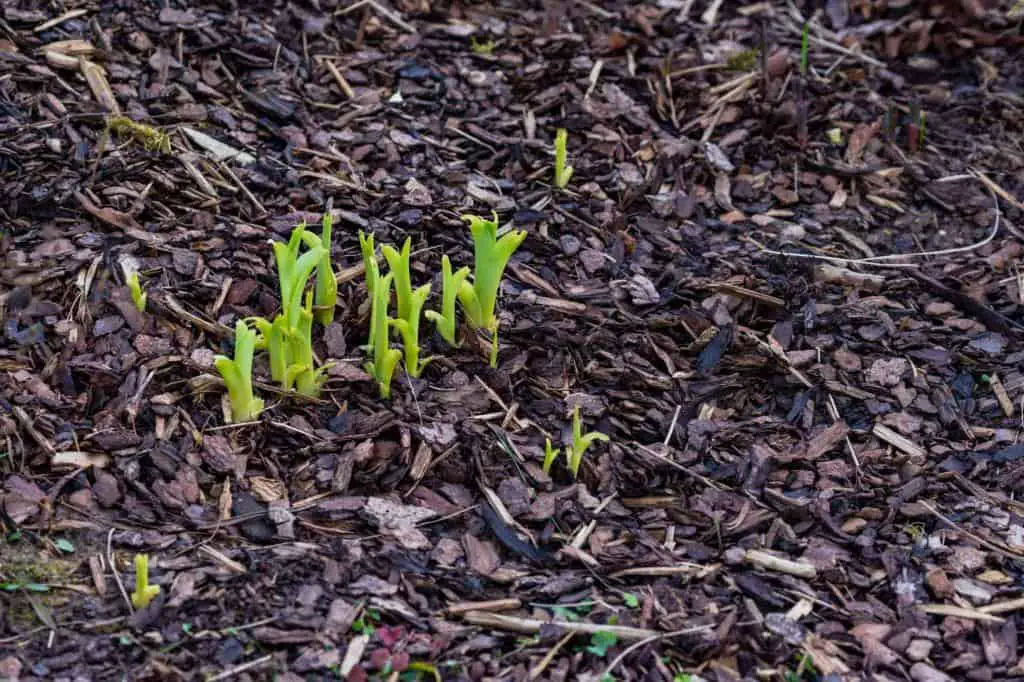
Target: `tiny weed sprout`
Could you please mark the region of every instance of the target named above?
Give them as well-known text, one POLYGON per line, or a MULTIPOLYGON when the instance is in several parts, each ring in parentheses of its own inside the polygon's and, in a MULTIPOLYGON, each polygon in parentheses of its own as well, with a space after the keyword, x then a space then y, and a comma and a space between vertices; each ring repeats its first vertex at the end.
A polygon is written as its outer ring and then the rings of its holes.
POLYGON ((149 564, 148 555, 144 554, 136 554, 134 558, 135 578, 135 589, 131 594, 131 602, 133 607, 138 610, 143 609, 148 606, 160 591, 160 586, 149 584, 148 568, 149 564))
POLYGON ((422 314, 422 309, 431 290, 430 283, 417 288, 412 294, 407 318, 392 320, 390 324, 394 328, 398 330, 402 337, 406 370, 411 377, 419 377, 424 367, 429 363, 429 359, 420 361, 419 334, 420 319, 422 314))
POLYGON ((138 272, 133 270, 126 275, 126 281, 130 294, 132 300, 136 308, 140 312, 144 312, 146 308, 147 298, 147 294, 142 291, 139 279, 138 272))
POLYGON ((361 229, 358 234, 365 272, 365 279, 368 295, 371 301, 373 300, 374 290, 374 286, 379 279, 379 267, 375 250, 373 234, 367 236, 361 229))
POLYGON ((464 267, 453 273, 449 257, 445 254, 442 258, 442 303, 441 312, 431 311, 426 311, 425 316, 433 322, 442 338, 449 344, 456 347, 459 345, 456 338, 456 299, 457 293, 462 283, 469 276, 469 267, 464 267))
POLYGON ((316 308, 315 317, 316 321, 323 326, 327 326, 333 321, 337 302, 337 281, 331 263, 331 252, 333 218, 329 209, 323 214, 320 242, 323 252, 320 261, 317 266, 314 303, 316 308))
POLYGON ((546 438, 544 459, 542 465, 542 470, 545 475, 550 475, 550 470, 554 462, 557 458, 560 452, 560 449, 553 449, 550 438, 546 438))
POLYGON ((231 405, 232 419, 235 423, 250 421, 256 418, 263 409, 263 401, 254 397, 252 382, 252 371, 253 357, 257 342, 257 333, 250 329, 244 321, 240 320, 236 323, 234 357, 233 359, 218 354, 213 362, 226 384, 231 405))
POLYGON ((171 153, 171 146, 170 137, 165 133, 154 127, 139 123, 124 116, 112 116, 107 119, 107 128, 121 136, 130 137, 142 144, 147 151, 157 151, 167 154, 171 153))
POLYGON ((806 75, 808 67, 809 30, 810 29, 809 22, 805 22, 802 29, 801 41, 800 64, 800 71, 801 75, 806 75))
POLYGON ((468 215, 461 216, 469 224, 474 244, 474 259, 473 282, 464 281, 460 283, 457 295, 469 323, 473 328, 486 330, 492 335, 492 345, 490 363, 493 368, 497 363, 498 339, 498 319, 494 313, 501 279, 511 256, 526 238, 527 232, 519 230, 509 231, 499 239, 497 234, 498 226, 497 214, 493 213, 493 221, 476 216, 468 215))
POLYGON ((389 347, 389 330, 388 307, 393 274, 377 278, 374 282, 374 293, 371 306, 370 337, 367 349, 372 359, 366 363, 365 369, 377 382, 381 398, 386 399, 390 397, 392 376, 396 367, 402 356, 401 351, 389 347))
POLYGON ((483 40, 478 40, 474 35, 471 39, 470 46, 473 53, 477 55, 486 56, 491 56, 493 53, 496 46, 495 42, 489 39, 483 40))
POLYGON ((410 262, 411 238, 407 238, 399 252, 389 245, 385 245, 381 248, 381 252, 388 264, 389 270, 394 276, 394 283, 397 302, 397 318, 405 320, 409 319, 413 292, 411 283, 410 262))
POLYGON ((573 421, 572 428, 573 434, 571 446, 566 453, 567 461, 567 465, 574 479, 578 476, 578 471, 584 455, 589 446, 595 441, 609 441, 608 435, 598 432, 589 432, 583 435, 579 408, 577 407, 573 413, 573 421))
POLYGON ((554 167, 554 185, 560 189, 564 189, 568 184, 573 173, 573 168, 566 165, 566 159, 567 131, 563 127, 557 130, 554 142, 554 152, 555 156, 554 167))

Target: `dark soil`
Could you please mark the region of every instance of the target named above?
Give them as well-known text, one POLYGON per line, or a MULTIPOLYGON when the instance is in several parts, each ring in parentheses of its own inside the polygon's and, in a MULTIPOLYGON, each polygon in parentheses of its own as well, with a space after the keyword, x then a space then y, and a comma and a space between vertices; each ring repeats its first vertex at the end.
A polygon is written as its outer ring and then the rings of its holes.
POLYGON ((1004 680, 1024 676, 1024 514, 1023 373, 1024 69, 1021 3, 974 0, 725 3, 696 0, 467 3, 441 0, 4 2, 0 15, 0 254, 0 679, 23 680, 839 680, 1004 680), (498 368, 472 338, 453 351, 424 323, 431 363, 420 380, 396 376, 393 399, 383 402, 362 367, 368 314, 356 232, 362 228, 384 245, 412 237, 415 284, 432 281, 439 301, 441 253, 468 265, 473 247, 460 215, 492 213, 529 234, 505 275, 498 368), (335 323, 315 331, 317 356, 336 363, 320 401, 276 393, 261 358, 257 389, 269 406, 257 423, 229 424, 213 354, 230 352, 235 321, 279 307, 270 240, 285 238, 302 219, 315 224, 329 206, 335 217, 334 261, 340 284, 335 323), (563 463, 541 472, 545 437, 564 447, 576 406, 588 429, 605 433, 573 480, 563 463), (136 553, 147 553, 160 596, 143 611, 130 609, 136 553), (551 187, 555 129, 567 128, 573 177, 565 191, 551 187), (139 314, 124 285, 128 260, 140 269, 149 305, 139 314), (136 136, 107 130, 115 112, 149 127, 136 136), (806 74, 801 72, 801 25, 811 17, 806 74))

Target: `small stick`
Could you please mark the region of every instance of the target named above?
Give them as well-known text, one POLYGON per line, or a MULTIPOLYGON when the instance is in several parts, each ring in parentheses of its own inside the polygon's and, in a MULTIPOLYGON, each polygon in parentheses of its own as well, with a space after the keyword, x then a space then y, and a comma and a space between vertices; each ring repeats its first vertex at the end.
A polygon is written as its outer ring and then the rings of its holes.
POLYGON ((476 611, 470 611, 464 615, 464 620, 471 624, 494 629, 527 634, 534 634, 540 631, 542 627, 551 625, 556 626, 569 633, 590 635, 600 632, 606 632, 614 635, 619 639, 625 641, 635 641, 657 636, 661 633, 651 630, 626 626, 606 625, 593 623, 560 621, 556 620, 549 621, 476 611))
POLYGON ((763 568, 807 579, 813 579, 817 576, 816 568, 812 565, 785 559, 760 550, 748 550, 746 556, 747 561, 763 568))

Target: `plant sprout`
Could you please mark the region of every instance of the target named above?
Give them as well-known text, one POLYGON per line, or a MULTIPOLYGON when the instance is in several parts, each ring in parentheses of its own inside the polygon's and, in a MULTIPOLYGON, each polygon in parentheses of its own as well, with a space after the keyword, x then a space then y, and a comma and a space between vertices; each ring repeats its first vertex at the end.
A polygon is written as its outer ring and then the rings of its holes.
POLYGON ((381 398, 386 399, 390 397, 390 384, 395 369, 402 356, 401 351, 389 347, 389 321, 387 313, 393 274, 389 274, 373 282, 374 294, 371 307, 370 337, 367 349, 372 359, 366 363, 365 370, 377 381, 381 398))
POLYGON ((371 301, 373 300, 374 290, 374 285, 379 279, 379 267, 375 251, 374 238, 372 234, 367 237, 361 229, 358 234, 365 272, 365 279, 368 295, 371 301))
POLYGON ((420 361, 419 330, 422 309, 430 292, 431 284, 425 284, 414 291, 411 296, 408 318, 404 319, 395 319, 390 322, 391 326, 399 331, 402 336, 406 370, 411 377, 419 377, 429 360, 420 361))
POLYGON ((131 270, 126 277, 126 283, 128 287, 132 301, 139 312, 145 312, 148 295, 142 290, 137 270, 131 270))
POLYGON ((160 591, 160 586, 149 584, 148 568, 149 564, 148 555, 144 554, 136 554, 134 558, 135 576, 135 589, 131 594, 131 602, 133 607, 138 610, 147 607, 160 591))
POLYGON ((226 384, 231 405, 232 421, 237 422, 251 421, 259 415, 263 408, 263 400, 254 397, 252 382, 252 367, 254 350, 257 344, 257 334, 247 326, 244 321, 240 320, 236 323, 235 338, 234 359, 221 355, 215 356, 214 363, 226 384))
POLYGON ((567 465, 574 479, 577 477, 579 468, 586 450, 595 441, 609 441, 608 436, 600 432, 589 432, 583 435, 579 406, 573 410, 573 422, 572 426, 573 432, 571 447, 566 451, 567 465))
POLYGON ((407 238, 399 252, 389 245, 385 245, 381 248, 381 252, 388 264, 389 270, 394 276, 394 281, 397 303, 397 318, 405 320, 409 319, 413 292, 411 283, 410 260, 411 238, 407 238))
POLYGON ((553 449, 550 438, 546 438, 544 459, 542 465, 542 470, 545 475, 550 475, 550 469, 560 452, 560 449, 553 449))
POLYGON ((333 218, 329 209, 323 214, 320 244, 323 249, 323 253, 317 267, 314 302, 316 307, 315 318, 318 323, 325 326, 330 324, 334 318, 337 301, 337 281, 331 263, 331 252, 333 218))
POLYGON ((805 22, 802 29, 801 41, 800 64, 800 71, 801 75, 806 75, 808 68, 808 60, 809 34, 810 26, 809 22, 805 22))
POLYGON ((564 189, 568 184, 573 173, 573 168, 566 165, 566 159, 567 131, 563 127, 557 130, 554 142, 554 153, 555 157, 554 166, 554 185, 560 189, 564 189))
POLYGON ((310 397, 317 397, 322 386, 326 379, 326 372, 332 366, 331 362, 315 369, 312 347, 313 301, 313 291, 306 294, 306 302, 300 313, 297 327, 290 332, 288 340, 288 356, 291 361, 286 370, 283 383, 285 390, 289 390, 293 384, 298 393, 310 397))
POLYGON ((445 254, 442 258, 442 301, 441 312, 431 311, 426 311, 425 316, 430 320, 435 323, 437 330, 445 341, 455 347, 459 345, 456 338, 456 297, 461 284, 469 276, 469 267, 463 267, 453 274, 449 257, 445 254))
POLYGON ((499 239, 497 235, 498 225, 497 213, 492 213, 494 220, 487 220, 478 216, 466 215, 461 217, 469 223, 474 245, 474 259, 473 282, 463 281, 459 284, 457 295, 470 325, 474 328, 487 330, 492 336, 490 363, 493 368, 497 363, 499 321, 494 312, 501 279, 511 256, 526 238, 527 232, 519 230, 509 231, 499 239))

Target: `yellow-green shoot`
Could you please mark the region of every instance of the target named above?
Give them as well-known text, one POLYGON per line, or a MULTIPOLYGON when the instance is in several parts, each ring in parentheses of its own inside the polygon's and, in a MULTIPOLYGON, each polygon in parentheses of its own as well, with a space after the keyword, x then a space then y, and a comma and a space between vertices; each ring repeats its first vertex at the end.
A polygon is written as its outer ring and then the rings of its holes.
POLYGON ((318 323, 325 326, 330 324, 334 318, 337 301, 337 280, 331 264, 331 252, 333 218, 329 210, 323 214, 320 244, 323 249, 323 253, 317 266, 314 301, 316 309, 315 318, 318 323))
POLYGON ((560 452, 560 449, 552 448, 552 444, 550 438, 546 438, 544 459, 542 465, 542 469, 545 475, 550 475, 550 470, 554 462, 557 458, 560 452))
POLYGON ((419 343, 419 327, 422 310, 431 289, 431 284, 425 284, 412 292, 409 303, 408 318, 391 320, 390 325, 399 331, 402 338, 406 370, 411 377, 419 377, 424 367, 429 363, 429 359, 421 361, 419 357, 420 352, 419 343))
POLYGON ((445 254, 442 258, 442 301, 441 312, 431 311, 425 311, 426 317, 433 322, 442 338, 449 344, 456 347, 459 345, 456 336, 456 297, 461 284, 469 276, 469 267, 464 267, 453 273, 449 257, 445 254))
POLYGON ((492 342, 490 361, 492 368, 497 365, 499 319, 494 315, 499 287, 505 269, 511 257, 527 236, 526 231, 512 230, 498 238, 498 218, 495 212, 492 220, 470 215, 461 216, 469 225, 474 244, 474 267, 472 284, 464 280, 459 285, 457 295, 468 322, 474 329, 483 329, 490 333, 492 342))
POLYGON ((377 382, 381 398, 386 399, 390 397, 391 389, 391 381, 396 367, 402 356, 401 351, 389 347, 389 327, 388 308, 393 277, 392 273, 382 277, 378 276, 372 283, 373 295, 371 306, 370 337, 367 349, 371 359, 365 365, 366 370, 377 382))
POLYGON ((226 384, 231 405, 232 420, 237 423, 254 420, 263 409, 263 400, 254 397, 252 381, 252 371, 253 357, 257 342, 257 333, 250 329, 244 321, 240 320, 235 324, 234 359, 221 355, 215 356, 214 363, 226 384))
POLYGON ((411 244, 411 238, 406 238, 400 252, 389 245, 382 246, 381 251, 388 264, 389 270, 394 276, 394 284, 397 302, 397 318, 405 320, 409 319, 413 292, 411 282, 410 262, 411 244))
POLYGON ((273 247, 278 273, 282 313, 286 318, 288 330, 294 329, 298 323, 302 308, 302 295, 309 277, 324 257, 324 249, 319 244, 319 238, 306 232, 304 225, 299 225, 293 231, 288 243, 274 242, 273 247), (311 240, 315 245, 299 257, 299 250, 304 241, 308 244, 311 240))
POLYGON ((375 250, 374 241, 374 237, 371 233, 368 237, 361 229, 358 234, 364 267, 365 273, 365 279, 368 297, 373 301, 374 287, 379 278, 379 266, 375 250))
POLYGON ((566 165, 567 155, 566 147, 567 143, 567 131, 563 128, 559 128, 556 133, 554 143, 554 185, 560 189, 564 189, 568 184, 573 173, 573 168, 566 165))
POLYGON ((286 369, 283 385, 287 391, 293 384, 297 393, 310 397, 317 397, 323 384, 326 380, 326 373, 333 363, 325 364, 319 368, 315 367, 312 348, 313 300, 313 292, 307 292, 305 304, 300 311, 297 326, 289 332, 287 341, 288 349, 287 353, 290 363, 286 369))
POLYGON ((579 407, 574 409, 572 429, 573 433, 572 442, 566 453, 567 465, 573 477, 576 478, 585 452, 594 441, 609 441, 608 435, 595 431, 583 434, 579 407))
POLYGON ((139 312, 145 312, 148 295, 142 290, 137 270, 132 270, 126 274, 126 282, 130 293, 131 299, 139 312))
POLYGON ((137 610, 141 610, 148 606, 151 602, 160 592, 160 586, 149 584, 148 568, 149 564, 148 555, 144 554, 136 554, 134 558, 135 578, 135 589, 131 594, 131 602, 133 607, 137 610))

